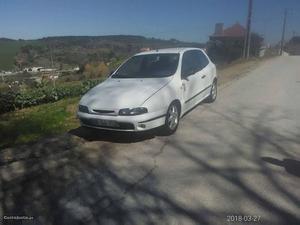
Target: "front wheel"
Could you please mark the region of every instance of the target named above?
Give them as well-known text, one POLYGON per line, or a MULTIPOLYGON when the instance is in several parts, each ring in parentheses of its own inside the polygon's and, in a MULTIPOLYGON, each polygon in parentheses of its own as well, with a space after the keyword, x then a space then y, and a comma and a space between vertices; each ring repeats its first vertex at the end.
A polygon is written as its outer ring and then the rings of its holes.
POLYGON ((207 99, 207 101, 211 103, 215 101, 217 97, 217 82, 215 79, 212 84, 210 94, 207 99))
POLYGON ((178 104, 172 102, 168 109, 166 116, 165 124, 164 126, 164 130, 167 135, 169 135, 173 134, 176 130, 178 126, 179 122, 180 114, 180 110, 178 104))

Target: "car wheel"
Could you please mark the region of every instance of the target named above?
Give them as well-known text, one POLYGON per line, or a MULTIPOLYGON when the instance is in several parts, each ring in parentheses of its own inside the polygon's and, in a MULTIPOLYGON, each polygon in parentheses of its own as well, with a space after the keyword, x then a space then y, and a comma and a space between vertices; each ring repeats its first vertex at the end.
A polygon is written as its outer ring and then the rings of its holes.
POLYGON ((164 128, 165 133, 168 135, 173 134, 176 130, 178 126, 179 122, 180 114, 180 110, 178 104, 177 105, 174 101, 169 107, 167 112, 166 117, 164 128))
POLYGON ((210 94, 207 99, 209 103, 210 102, 211 103, 215 101, 217 97, 217 82, 215 79, 214 82, 212 84, 210 94))

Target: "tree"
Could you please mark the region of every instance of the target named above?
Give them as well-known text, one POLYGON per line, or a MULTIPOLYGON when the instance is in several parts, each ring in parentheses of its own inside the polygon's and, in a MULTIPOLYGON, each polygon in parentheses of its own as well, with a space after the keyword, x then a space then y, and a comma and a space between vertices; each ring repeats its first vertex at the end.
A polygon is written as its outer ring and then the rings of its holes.
POLYGON ((102 61, 101 62, 89 63, 87 63, 84 67, 84 73, 85 77, 90 79, 91 78, 103 77, 107 75, 109 73, 109 69, 107 65, 102 61))
POLYGON ((109 69, 107 65, 102 61, 99 65, 98 68, 97 74, 98 76, 96 77, 101 77, 105 76, 109 73, 109 69))

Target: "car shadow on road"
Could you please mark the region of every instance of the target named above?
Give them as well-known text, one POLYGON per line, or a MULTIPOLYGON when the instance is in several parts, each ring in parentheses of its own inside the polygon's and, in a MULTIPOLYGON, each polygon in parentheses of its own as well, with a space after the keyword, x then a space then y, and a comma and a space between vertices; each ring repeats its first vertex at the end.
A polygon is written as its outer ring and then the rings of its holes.
MULTIPOLYGON (((104 141, 116 143, 134 143, 143 141, 151 139, 158 137, 169 136, 169 135, 165 133, 162 126, 150 130, 137 132, 133 132, 106 130, 89 128, 89 127, 80 126, 80 127, 73 129, 69 130, 68 133, 75 136, 82 138, 86 141, 104 141)), ((183 114, 182 118, 183 118, 193 111, 196 108, 204 104, 208 104, 206 99, 203 102, 199 103, 183 114)))
POLYGON ((117 143, 133 143, 155 138, 157 136, 166 136, 161 128, 157 128, 152 130, 139 132, 127 132, 119 131, 103 130, 90 128, 81 126, 81 127, 76 128, 69 131, 68 133, 76 136, 82 138, 87 141, 105 141, 117 143))

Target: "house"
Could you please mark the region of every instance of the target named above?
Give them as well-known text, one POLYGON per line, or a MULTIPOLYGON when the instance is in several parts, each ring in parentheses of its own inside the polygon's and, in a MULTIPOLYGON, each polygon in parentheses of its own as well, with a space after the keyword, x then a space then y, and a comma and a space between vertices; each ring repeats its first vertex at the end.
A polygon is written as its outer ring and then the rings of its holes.
POLYGON ((210 41, 222 47, 223 49, 224 61, 229 61, 229 62, 238 58, 242 57, 243 51, 244 41, 246 34, 246 30, 243 26, 238 23, 236 23, 233 25, 225 29, 223 27, 223 23, 217 23, 215 27, 215 31, 209 38, 210 41))
POLYGON ((148 47, 144 47, 140 49, 140 52, 148 51, 152 50, 148 47))
POLYGON ((223 23, 217 23, 215 26, 215 33, 210 36, 210 40, 230 41, 241 41, 243 44, 246 33, 246 29, 241 25, 238 22, 233 25, 232 26, 225 29, 223 29, 223 23))
MULTIPOLYGON (((217 23, 215 26, 215 30, 213 34, 209 38, 208 48, 208 52, 213 59, 214 57, 217 62, 230 62, 243 56, 243 52, 244 42, 246 35, 246 28, 237 22, 231 26, 224 29, 224 23, 217 23)), ((259 35, 255 33, 251 33, 250 55, 254 56, 258 56, 259 52, 263 39, 259 35)))
POLYGON ((40 67, 33 67, 29 68, 26 68, 22 71, 27 72, 33 73, 44 72, 51 72, 55 71, 55 69, 40 67))
POLYGON ((46 72, 44 73, 56 71, 56 69, 48 68, 41 68, 37 71, 42 72, 46 72))
POLYGON ((36 73, 40 71, 40 70, 44 68, 42 67, 33 67, 29 68, 26 68, 22 71, 27 72, 29 72, 36 73))
POLYGON ((71 70, 78 72, 80 69, 80 67, 78 66, 75 67, 71 70))

